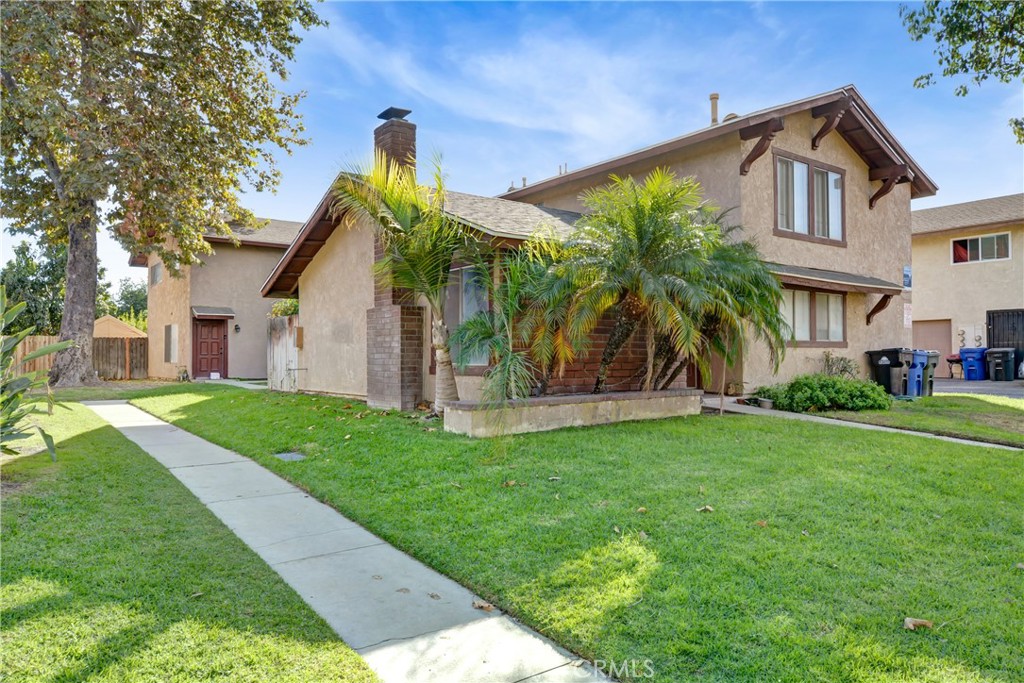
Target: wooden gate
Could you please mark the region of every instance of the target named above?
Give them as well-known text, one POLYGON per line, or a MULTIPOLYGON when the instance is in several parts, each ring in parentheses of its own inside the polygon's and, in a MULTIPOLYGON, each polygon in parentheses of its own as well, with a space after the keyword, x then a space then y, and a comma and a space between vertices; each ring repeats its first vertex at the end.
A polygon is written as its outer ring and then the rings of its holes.
POLYGON ((297 376, 298 372, 298 349, 301 343, 300 338, 301 334, 297 314, 292 316, 276 317, 268 319, 268 342, 267 349, 268 389, 278 391, 297 392, 298 388, 297 376))

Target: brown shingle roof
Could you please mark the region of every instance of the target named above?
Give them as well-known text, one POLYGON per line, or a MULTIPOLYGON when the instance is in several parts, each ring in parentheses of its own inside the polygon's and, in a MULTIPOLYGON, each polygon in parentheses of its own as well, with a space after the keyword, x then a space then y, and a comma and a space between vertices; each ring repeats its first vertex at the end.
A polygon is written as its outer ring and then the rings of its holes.
POLYGON ((552 228, 556 236, 564 239, 568 236, 580 214, 574 212, 501 199, 451 191, 447 191, 445 197, 445 208, 448 213, 470 227, 492 236, 522 240, 527 239, 540 229, 552 228))
POLYGON ((1021 193, 944 206, 912 211, 911 216, 912 234, 920 234, 969 227, 1017 222, 1024 222, 1024 193, 1021 193))
MULTIPOLYGON (((303 226, 302 222, 273 219, 257 218, 260 223, 267 222, 261 227, 256 229, 232 227, 233 235, 243 244, 268 245, 286 247, 290 244, 303 226)), ((227 236, 209 232, 204 236, 208 241, 219 242, 230 242, 231 238, 227 236)))

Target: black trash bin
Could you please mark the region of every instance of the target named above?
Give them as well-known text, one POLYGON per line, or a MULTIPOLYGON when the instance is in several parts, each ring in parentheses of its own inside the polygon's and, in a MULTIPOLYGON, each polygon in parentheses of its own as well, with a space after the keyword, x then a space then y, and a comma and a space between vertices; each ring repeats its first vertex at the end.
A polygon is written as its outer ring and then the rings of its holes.
POLYGON ((988 376, 990 380, 997 381, 1013 381, 1015 374, 1014 362, 1015 352, 1015 348, 991 348, 986 351, 985 355, 988 371, 988 376))
POLYGON ((929 350, 925 352, 927 355, 927 361, 924 368, 924 372, 922 388, 922 396, 932 396, 933 394, 935 371, 941 354, 939 351, 929 350))
POLYGON ((901 348, 890 348, 878 350, 870 350, 865 353, 869 356, 872 368, 872 379, 879 384, 891 395, 901 395, 905 393, 906 373, 906 367, 903 360, 908 355, 912 360, 913 356, 912 350, 901 348))

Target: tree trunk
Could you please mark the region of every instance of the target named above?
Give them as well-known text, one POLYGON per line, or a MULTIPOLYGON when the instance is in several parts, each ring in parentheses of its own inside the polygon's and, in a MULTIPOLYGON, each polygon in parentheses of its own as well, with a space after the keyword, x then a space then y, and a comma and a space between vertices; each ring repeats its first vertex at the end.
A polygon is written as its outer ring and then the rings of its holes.
POLYGON ((675 367, 664 382, 659 380, 659 389, 662 390, 668 389, 681 373, 687 366, 687 360, 684 358, 683 360, 679 360, 675 367))
POLYGON ((646 374, 643 389, 646 392, 650 392, 653 387, 655 357, 656 351, 656 342, 654 328, 653 324, 648 316, 645 327, 646 339, 646 374))
POLYGON ((445 407, 450 403, 459 400, 459 396, 448 342, 448 332, 442 315, 435 311, 431 325, 432 341, 435 363, 435 384, 434 411, 439 415, 443 416, 445 407))
POLYGON ((638 319, 627 317, 621 313, 617 317, 615 325, 610 333, 608 341, 603 352, 594 388, 592 394, 604 393, 606 389, 607 372, 611 364, 634 333, 639 323, 638 319))
POLYGON ((98 266, 96 219, 96 203, 88 200, 84 205, 84 216, 69 226, 66 274, 66 288, 61 326, 59 334, 60 340, 73 340, 76 344, 57 354, 50 372, 51 383, 58 387, 65 387, 96 383, 92 360, 93 334, 95 316, 98 266))

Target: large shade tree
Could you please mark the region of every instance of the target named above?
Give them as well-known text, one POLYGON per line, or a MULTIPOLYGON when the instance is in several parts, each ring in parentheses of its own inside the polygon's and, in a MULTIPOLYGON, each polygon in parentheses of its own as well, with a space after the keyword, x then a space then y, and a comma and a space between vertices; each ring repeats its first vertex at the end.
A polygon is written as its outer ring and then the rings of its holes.
POLYGON ((390 158, 378 149, 371 166, 340 175, 333 186, 335 200, 331 211, 336 218, 347 217, 350 221, 362 218, 370 222, 382 247, 382 256, 374 265, 375 276, 382 285, 406 291, 425 300, 431 316, 431 338, 436 371, 434 410, 442 415, 446 405, 459 399, 451 355, 448 330, 445 320, 445 307, 452 261, 459 252, 472 247, 472 241, 461 225, 445 211, 445 188, 439 162, 435 163, 433 188, 418 184, 415 167, 390 158))
POLYGON ((278 179, 272 155, 275 149, 287 150, 303 142, 296 107, 301 94, 285 94, 280 88, 302 30, 322 23, 308 0, 205 2, 116 2, 94 0, 73 2, 7 2, 0 4, 3 30, 0 52, 3 103, 0 130, 3 141, 4 216, 16 231, 43 232, 68 246, 67 281, 60 336, 76 344, 56 357, 51 376, 59 385, 77 384, 91 379, 91 341, 97 277, 97 230, 108 225, 127 250, 157 252, 172 272, 210 250, 201 235, 208 229, 230 235, 229 222, 252 227, 256 218, 239 204, 237 193, 246 185, 257 191, 273 188, 278 179))

